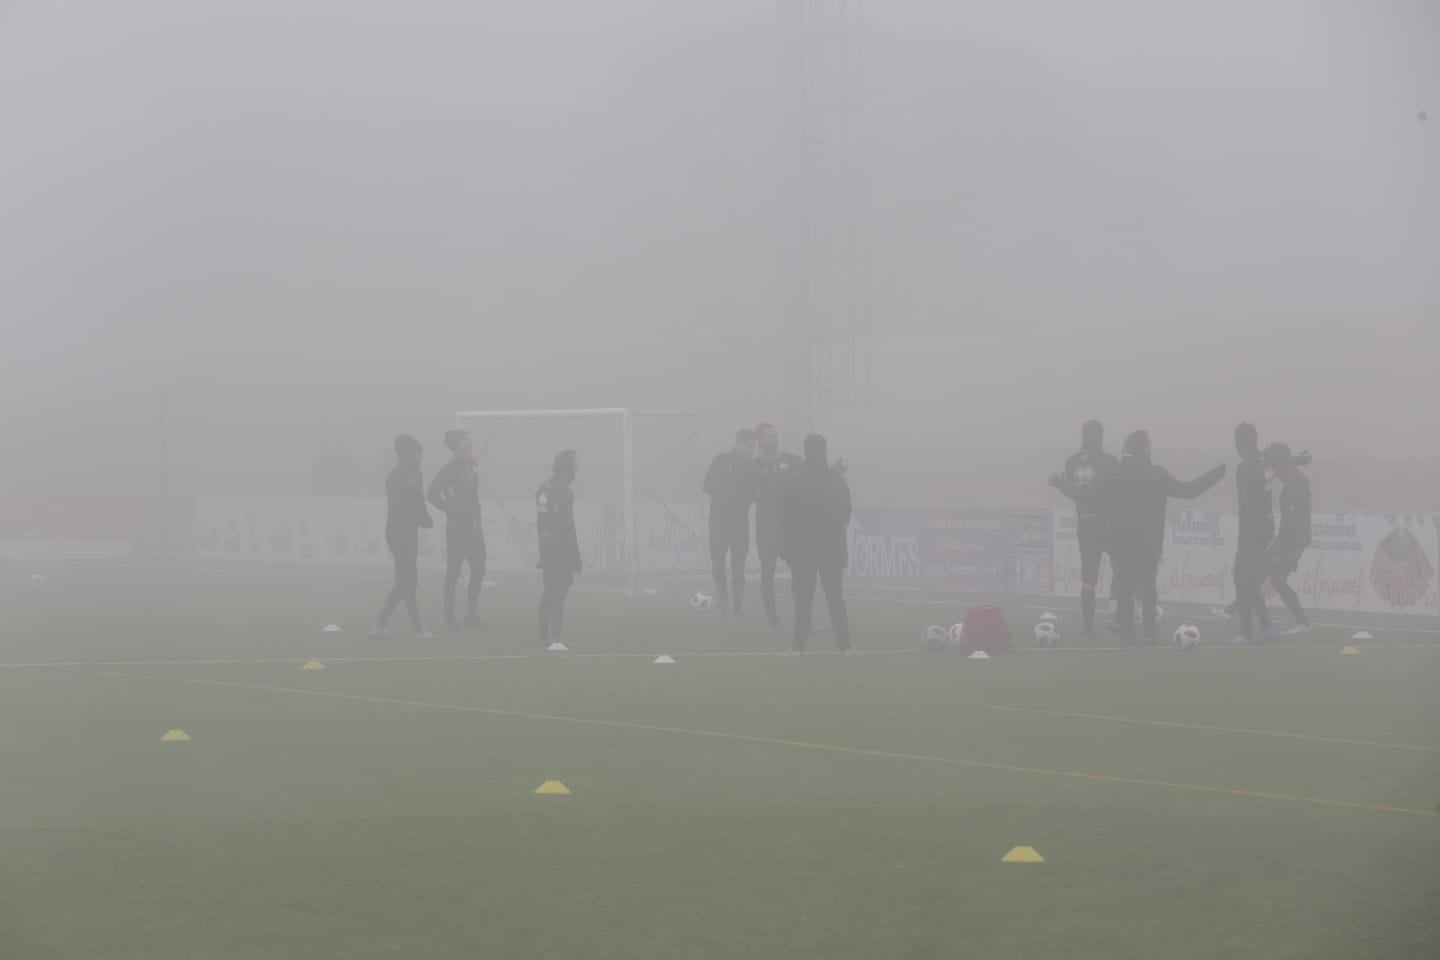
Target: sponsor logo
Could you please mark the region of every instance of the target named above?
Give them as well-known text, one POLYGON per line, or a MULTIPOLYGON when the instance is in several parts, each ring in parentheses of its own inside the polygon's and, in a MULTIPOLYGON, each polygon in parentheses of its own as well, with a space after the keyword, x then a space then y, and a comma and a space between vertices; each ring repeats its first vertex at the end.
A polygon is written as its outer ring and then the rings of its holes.
POLYGON ((853 522, 849 531, 849 570, 855 577, 884 578, 915 578, 921 576, 920 542, 917 536, 866 534, 853 522))

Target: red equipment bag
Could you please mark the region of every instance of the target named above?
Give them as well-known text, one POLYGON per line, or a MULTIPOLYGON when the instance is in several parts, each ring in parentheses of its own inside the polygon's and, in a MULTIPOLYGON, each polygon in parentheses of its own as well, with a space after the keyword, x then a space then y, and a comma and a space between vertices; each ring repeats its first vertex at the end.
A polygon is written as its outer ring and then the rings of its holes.
POLYGON ((978 650, 993 655, 1014 653, 1014 648, 1010 632, 999 607, 992 605, 971 606, 966 612, 960 648, 960 652, 968 655, 978 650))

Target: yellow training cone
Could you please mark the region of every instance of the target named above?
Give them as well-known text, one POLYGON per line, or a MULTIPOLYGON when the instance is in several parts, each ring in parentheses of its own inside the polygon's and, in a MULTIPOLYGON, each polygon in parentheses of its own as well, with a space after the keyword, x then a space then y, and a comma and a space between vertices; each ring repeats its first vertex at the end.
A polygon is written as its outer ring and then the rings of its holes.
POLYGON ((1002 858, 1002 862, 1009 863, 1044 863, 1044 858, 1031 846, 1017 846, 1010 851, 1002 858))
POLYGON ((535 792, 536 796, 567 796, 571 795, 570 789, 560 781, 552 780, 544 782, 535 792))
POLYGON ((324 665, 318 661, 312 660, 304 665, 301 669, 313 671, 326 669, 324 665))
POLYGON ((1361 651, 1356 646, 1348 645, 1343 647, 1340 653, 1344 655, 1359 655, 1361 651))
POLYGON ((191 737, 182 730, 178 729, 172 729, 162 736, 162 742, 191 742, 191 737))

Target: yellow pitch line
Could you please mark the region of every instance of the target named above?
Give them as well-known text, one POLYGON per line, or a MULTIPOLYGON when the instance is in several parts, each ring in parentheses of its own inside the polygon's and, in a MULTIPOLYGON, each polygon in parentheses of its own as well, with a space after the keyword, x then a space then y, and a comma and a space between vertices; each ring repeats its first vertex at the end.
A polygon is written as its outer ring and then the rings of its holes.
POLYGON ((588 718, 460 704, 441 703, 185 677, 102 671, 99 675, 129 679, 166 681, 250 691, 386 705, 471 713, 508 718, 540 720, 598 727, 787 747, 848 755, 945 765, 1088 781, 1160 788, 1255 799, 1263 799, 1337 808, 1440 818, 1440 810, 1426 810, 1207 785, 1183 783, 983 761, 855 747, 781 738, 611 720, 588 718))
POLYGON ((1138 725, 1160 726, 1244 735, 1301 740, 1305 741, 1434 753, 1440 753, 1440 747, 1423 745, 1403 744, 1306 734, 1291 732, 1243 728, 1187 722, 1124 717, 1078 712, 1069 712, 1038 708, 1031 708, 1000 705, 986 705, 987 709, 1009 712, 1073 719, 1105 721, 1138 725))

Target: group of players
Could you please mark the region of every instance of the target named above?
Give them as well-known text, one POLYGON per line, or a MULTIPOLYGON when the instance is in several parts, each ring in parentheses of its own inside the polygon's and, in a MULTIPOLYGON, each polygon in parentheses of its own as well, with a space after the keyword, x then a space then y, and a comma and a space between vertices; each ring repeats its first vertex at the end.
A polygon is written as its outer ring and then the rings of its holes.
MULTIPOLYGON (((478 604, 485 577, 486 549, 481 519, 479 475, 472 438, 467 431, 450 430, 443 439, 453 457, 437 471, 427 491, 422 477, 423 446, 414 437, 403 433, 394 442, 397 464, 387 477, 386 539, 395 567, 394 581, 370 635, 390 638, 388 623, 396 608, 403 603, 419 640, 432 640, 436 637, 424 627, 417 598, 419 530, 434 527, 429 505, 443 512, 446 518, 446 571, 443 590, 444 614, 451 631, 479 629, 478 604), (461 574, 469 566, 466 615, 462 623, 455 616, 456 592, 461 574)), ((547 643, 560 638, 566 594, 582 566, 574 519, 572 486, 579 468, 575 450, 565 450, 555 456, 550 477, 536 491, 537 527, 543 590, 537 617, 541 641, 547 643)))
MULTIPOLYGON (((1125 644, 1155 643, 1158 571, 1163 551, 1168 498, 1198 498, 1219 483, 1227 471, 1224 463, 1192 481, 1181 482, 1151 460, 1151 443, 1145 430, 1127 436, 1119 459, 1104 450, 1102 424, 1092 420, 1082 427, 1082 446, 1049 482, 1076 503, 1078 540, 1082 572, 1082 613, 1087 637, 1093 638, 1097 587, 1102 557, 1110 556, 1115 613, 1110 625, 1125 644), (1141 607, 1141 632, 1137 642, 1134 613, 1137 599, 1141 607)), ((1263 588, 1267 579, 1297 620, 1286 633, 1308 632, 1311 625, 1289 581, 1311 537, 1311 498, 1309 481, 1300 468, 1310 463, 1308 452, 1294 453, 1283 443, 1273 443, 1262 452, 1256 427, 1242 422, 1233 433, 1240 461, 1236 471, 1239 523, 1234 571, 1236 603, 1215 613, 1238 624, 1235 644, 1252 645, 1278 635, 1265 604, 1263 588), (1280 521, 1277 529, 1269 477, 1280 481, 1280 521)))
MULTIPOLYGON (((756 540, 761 558, 763 603, 772 629, 780 630, 774 587, 777 560, 784 559, 790 569, 795 603, 793 646, 802 652, 811 630, 811 616, 817 584, 823 588, 838 647, 850 649, 848 618, 842 592, 843 574, 848 561, 846 531, 851 517, 851 498, 843 463, 830 464, 825 437, 817 434, 806 438, 803 457, 781 452, 775 426, 764 424, 737 432, 734 448, 713 458, 702 487, 710 498, 709 543, 718 601, 716 611, 722 618, 742 618, 751 506, 755 507, 756 540)), ((421 470, 423 447, 414 437, 403 433, 394 442, 397 464, 387 478, 386 542, 395 564, 394 581, 370 634, 389 638, 388 623, 402 603, 420 640, 435 639, 424 625, 418 602, 419 531, 433 527, 429 506, 446 516, 446 570, 442 597, 446 622, 451 631, 479 629, 478 604, 485 576, 486 549, 481 519, 479 474, 472 439, 466 430, 450 430, 443 439, 453 457, 437 471, 427 491, 421 470), (466 615, 461 622, 454 613, 459 576, 469 566, 466 615)), ((583 567, 574 520, 573 484, 579 469, 575 450, 564 450, 555 456, 550 477, 536 491, 536 527, 542 588, 538 611, 538 637, 545 646, 562 639, 565 597, 583 567)))

